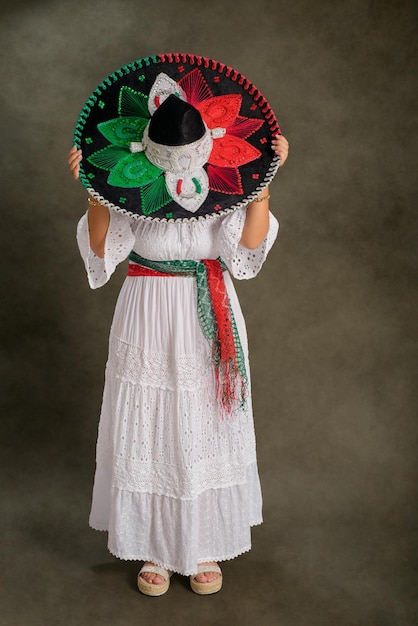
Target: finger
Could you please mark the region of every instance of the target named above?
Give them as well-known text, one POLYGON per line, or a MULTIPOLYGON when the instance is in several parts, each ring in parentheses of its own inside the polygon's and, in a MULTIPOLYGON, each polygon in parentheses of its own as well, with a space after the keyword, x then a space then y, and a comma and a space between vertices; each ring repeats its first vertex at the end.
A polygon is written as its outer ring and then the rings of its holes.
POLYGON ((74 148, 72 149, 71 149, 68 155, 68 159, 74 159, 82 155, 82 151, 79 149, 74 148))
POLYGON ((274 146, 279 147, 284 149, 288 149, 289 145, 288 141, 285 138, 281 137, 279 138, 273 138, 272 143, 274 146))
POLYGON ((71 175, 77 180, 79 178, 80 166, 80 162, 82 159, 81 149, 75 151, 71 150, 68 159, 68 163, 71 175))
POLYGON ((75 164, 79 164, 82 159, 82 156, 81 151, 79 151, 75 154, 71 155, 69 155, 68 159, 68 163, 71 169, 75 164))
POLYGON ((281 157, 286 158, 287 158, 288 154, 288 150, 286 148, 281 146, 277 146, 273 145, 272 148, 275 154, 281 157))
POLYGON ((284 136, 280 135, 276 135, 272 140, 272 148, 276 156, 280 157, 280 166, 284 165, 288 155, 289 146, 288 142, 284 136))
POLYGON ((279 157, 280 161, 280 166, 284 165, 285 161, 286 162, 288 155, 289 154, 285 151, 280 150, 276 150, 274 151, 276 156, 279 157))
POLYGON ((76 146, 73 146, 69 152, 68 155, 67 159, 68 161, 69 162, 74 159, 77 155, 78 154, 82 153, 80 152, 82 151, 78 150, 76 146))
POLYGON ((75 180, 78 180, 79 176, 79 173, 80 169, 79 165, 76 165, 71 171, 71 173, 75 180))
POLYGON ((272 142, 272 149, 276 151, 281 151, 287 153, 288 151, 288 147, 287 145, 282 143, 272 142))
POLYGON ((278 141, 285 144, 288 144, 287 138, 280 134, 278 134, 273 137, 273 140, 278 141))

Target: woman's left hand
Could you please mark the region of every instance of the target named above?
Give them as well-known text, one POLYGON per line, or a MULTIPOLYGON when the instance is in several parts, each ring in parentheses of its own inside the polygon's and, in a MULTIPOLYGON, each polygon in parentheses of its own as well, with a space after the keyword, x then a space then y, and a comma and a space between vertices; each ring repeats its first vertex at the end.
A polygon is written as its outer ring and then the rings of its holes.
POLYGON ((289 144, 286 138, 282 135, 276 135, 272 141, 272 148, 276 156, 280 156, 280 167, 284 165, 285 161, 287 160, 289 149, 289 144))
POLYGON ((79 177, 80 163, 82 159, 82 151, 73 146, 70 151, 68 155, 68 159, 67 159, 71 174, 77 181, 79 177))

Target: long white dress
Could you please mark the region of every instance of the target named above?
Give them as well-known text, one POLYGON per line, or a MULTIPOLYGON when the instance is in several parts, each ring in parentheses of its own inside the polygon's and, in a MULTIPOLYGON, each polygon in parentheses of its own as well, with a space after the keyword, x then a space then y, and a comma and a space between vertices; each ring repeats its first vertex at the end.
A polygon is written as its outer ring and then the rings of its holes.
MULTIPOLYGON (((127 276, 120 292, 110 333, 109 351, 97 445, 96 469, 90 523, 94 529, 108 531, 108 550, 120 559, 150 561, 180 574, 195 574, 199 562, 228 560, 251 548, 251 526, 262 523, 262 500, 257 467, 254 428, 250 396, 245 406, 228 418, 221 417, 216 396, 211 349, 198 323, 196 282, 194 277, 167 277, 127 276)), ((238 279, 252 278, 258 273, 277 235, 278 223, 271 214, 267 239, 255 250, 248 250, 239 244, 245 217, 244 208, 222 217, 181 222, 137 220, 112 211, 103 260, 90 250, 86 214, 79 221, 77 238, 91 288, 98 288, 108 281, 118 263, 124 260, 132 249, 145 258, 155 260, 197 260, 222 258, 233 276, 238 279)), ((244 320, 230 275, 226 270, 224 277, 246 360, 247 372, 249 377, 247 336, 244 320)))

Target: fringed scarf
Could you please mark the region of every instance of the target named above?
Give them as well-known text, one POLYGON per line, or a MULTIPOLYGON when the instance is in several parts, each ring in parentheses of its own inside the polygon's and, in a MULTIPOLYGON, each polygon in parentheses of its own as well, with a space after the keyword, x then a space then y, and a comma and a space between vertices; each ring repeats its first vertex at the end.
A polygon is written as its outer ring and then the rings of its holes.
POLYGON ((230 415, 237 406, 241 407, 245 404, 248 388, 248 381, 245 364, 245 360, 236 324, 224 281, 223 273, 227 268, 222 259, 197 261, 185 260, 161 261, 153 261, 143 258, 132 250, 128 259, 134 263, 129 263, 128 276, 195 276, 197 289, 197 313, 200 326, 205 337, 211 345, 216 383, 216 396, 220 404, 222 414, 230 415))

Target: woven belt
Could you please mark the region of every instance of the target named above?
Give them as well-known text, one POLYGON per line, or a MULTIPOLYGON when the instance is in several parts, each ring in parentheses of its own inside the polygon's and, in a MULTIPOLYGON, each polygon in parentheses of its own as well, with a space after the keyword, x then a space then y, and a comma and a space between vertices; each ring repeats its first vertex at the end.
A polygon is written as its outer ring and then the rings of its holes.
POLYGON ((248 383, 245 365, 245 360, 236 324, 225 285, 223 273, 227 268, 222 259, 195 261, 188 260, 156 261, 145 259, 136 253, 132 251, 129 256, 130 263, 128 269, 128 276, 194 276, 196 280, 197 292, 197 310, 198 318, 203 334, 211 345, 216 379, 216 391, 223 413, 230 414, 238 403, 242 408, 247 394, 248 383))

